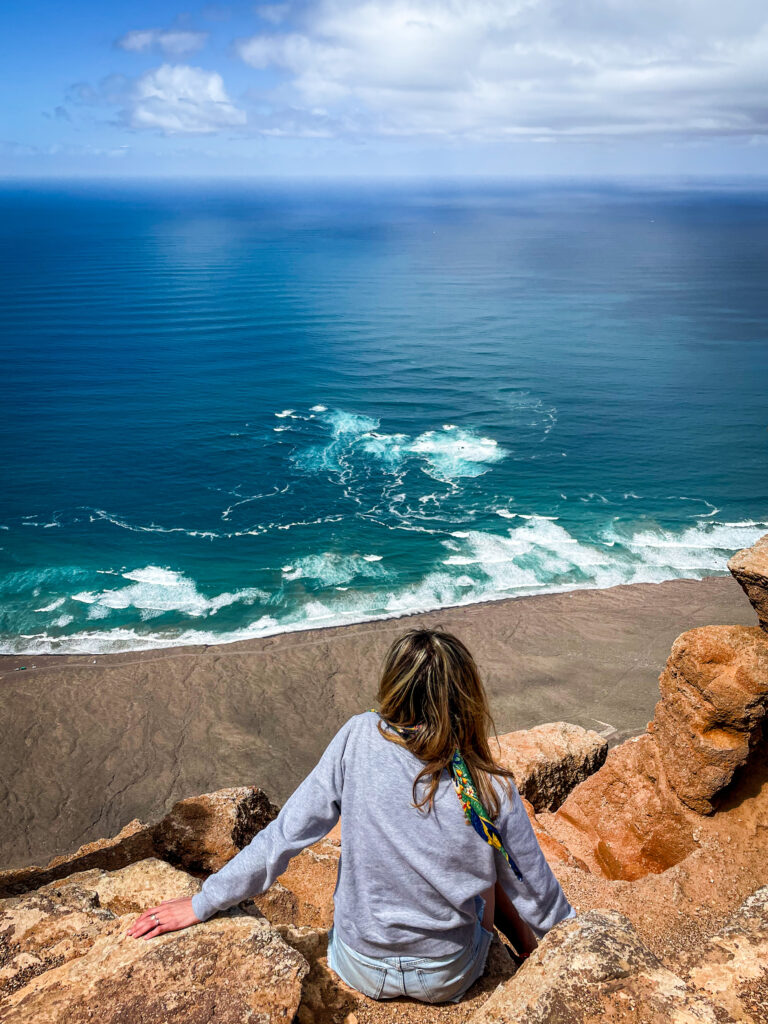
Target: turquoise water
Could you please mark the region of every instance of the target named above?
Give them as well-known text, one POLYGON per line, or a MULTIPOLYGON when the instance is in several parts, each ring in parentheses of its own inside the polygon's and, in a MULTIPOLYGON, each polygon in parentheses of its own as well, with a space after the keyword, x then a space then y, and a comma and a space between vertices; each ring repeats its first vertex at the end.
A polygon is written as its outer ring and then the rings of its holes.
POLYGON ((0 189, 2 443, 4 483, 0 497, 0 651, 26 653, 112 651, 228 640, 531 593, 723 573, 728 555, 768 530, 768 192, 741 188, 513 187, 303 188, 85 184, 0 189))

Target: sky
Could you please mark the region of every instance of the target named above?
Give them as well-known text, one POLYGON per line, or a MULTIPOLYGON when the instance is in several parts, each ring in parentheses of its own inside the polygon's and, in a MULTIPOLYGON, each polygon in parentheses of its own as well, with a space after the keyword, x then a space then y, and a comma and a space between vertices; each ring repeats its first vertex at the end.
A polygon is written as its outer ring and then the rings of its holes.
POLYGON ((113 177, 265 177, 269 178, 459 176, 768 176, 768 2, 764 0, 341 0, 189 6, 179 1, 6 0, 0 11, 3 99, 0 127, 0 176, 8 178, 113 177))

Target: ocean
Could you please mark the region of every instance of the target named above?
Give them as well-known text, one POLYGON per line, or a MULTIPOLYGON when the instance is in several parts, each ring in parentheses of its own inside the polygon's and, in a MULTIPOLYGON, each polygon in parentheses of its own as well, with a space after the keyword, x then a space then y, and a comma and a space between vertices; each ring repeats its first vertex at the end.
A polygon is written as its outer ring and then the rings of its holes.
POLYGON ((0 186, 0 303, 3 485, 0 495, 0 650, 5 653, 110 652, 225 641, 529 594, 724 573, 728 556, 768 530, 768 191, 757 186, 449 183, 300 185, 85 182, 0 186))

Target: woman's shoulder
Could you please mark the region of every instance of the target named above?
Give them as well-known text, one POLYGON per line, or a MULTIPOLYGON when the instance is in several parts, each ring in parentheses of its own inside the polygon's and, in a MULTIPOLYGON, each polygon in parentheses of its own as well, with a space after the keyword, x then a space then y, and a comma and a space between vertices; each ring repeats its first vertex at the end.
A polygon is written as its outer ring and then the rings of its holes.
POLYGON ((339 729, 339 733, 343 733, 348 736, 360 732, 376 727, 379 720, 378 712, 366 710, 358 713, 350 717, 339 729))
POLYGON ((373 709, 366 709, 351 717, 349 721, 357 727, 369 727, 377 724, 380 719, 378 712, 373 709))

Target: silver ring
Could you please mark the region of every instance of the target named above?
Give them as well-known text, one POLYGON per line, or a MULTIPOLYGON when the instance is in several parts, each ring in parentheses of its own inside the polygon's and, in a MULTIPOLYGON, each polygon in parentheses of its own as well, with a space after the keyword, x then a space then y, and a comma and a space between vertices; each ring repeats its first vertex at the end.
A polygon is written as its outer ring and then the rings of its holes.
POLYGON ((152 914, 151 916, 150 914, 151 919, 157 923, 158 921, 158 919, 156 915, 152 914))

